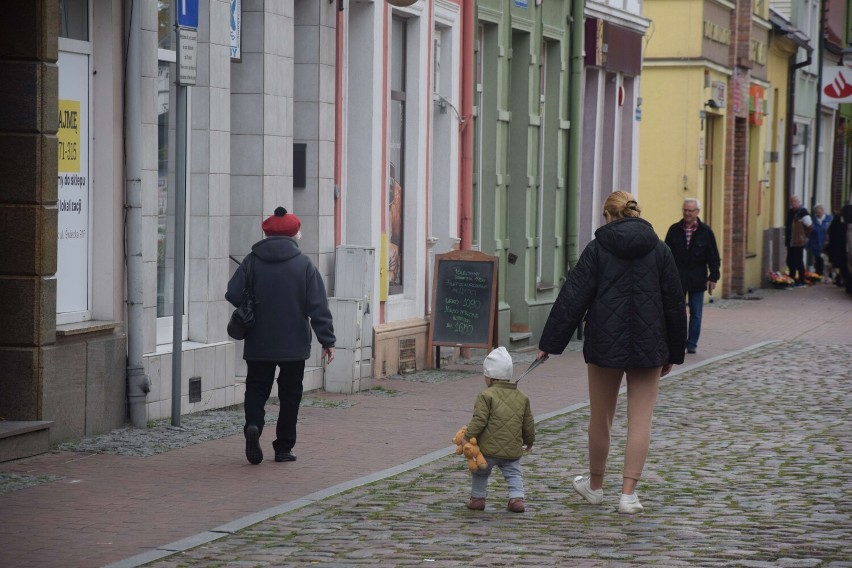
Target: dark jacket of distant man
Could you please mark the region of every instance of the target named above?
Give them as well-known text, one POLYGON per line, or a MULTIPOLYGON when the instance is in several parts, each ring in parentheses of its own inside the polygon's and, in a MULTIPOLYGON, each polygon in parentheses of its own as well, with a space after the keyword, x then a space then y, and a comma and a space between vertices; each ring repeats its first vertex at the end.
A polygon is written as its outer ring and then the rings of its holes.
POLYGON ((670 226, 664 241, 672 251, 680 276, 682 288, 686 292, 697 292, 706 290, 708 281, 718 282, 720 275, 720 257, 715 237, 710 227, 696 218, 698 225, 688 245, 683 227, 683 222, 679 221, 670 226))

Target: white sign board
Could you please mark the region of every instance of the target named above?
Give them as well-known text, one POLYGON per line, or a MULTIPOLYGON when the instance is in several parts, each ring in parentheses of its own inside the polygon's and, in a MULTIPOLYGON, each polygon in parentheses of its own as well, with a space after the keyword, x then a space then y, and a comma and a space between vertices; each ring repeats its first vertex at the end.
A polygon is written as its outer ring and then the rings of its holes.
POLYGON ((188 28, 179 28, 178 37, 178 82, 182 85, 195 85, 197 76, 197 30, 188 28))
POLYGON ((823 73, 821 91, 821 100, 823 104, 840 103, 845 103, 852 102, 852 69, 845 66, 823 66, 823 73))
POLYGON ((88 310, 89 244, 89 56, 85 54, 60 52, 58 63, 59 75, 58 180, 58 204, 57 295, 57 313, 84 312, 88 310))

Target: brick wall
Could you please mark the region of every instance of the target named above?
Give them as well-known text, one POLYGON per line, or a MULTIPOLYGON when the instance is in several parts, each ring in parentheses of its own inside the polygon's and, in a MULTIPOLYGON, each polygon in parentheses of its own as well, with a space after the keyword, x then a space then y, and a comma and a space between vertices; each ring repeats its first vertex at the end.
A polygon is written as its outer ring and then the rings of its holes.
POLYGON ((727 110, 726 125, 724 226, 722 238, 722 273, 723 291, 726 296, 745 294, 745 267, 748 202, 748 190, 749 130, 747 121, 748 113, 748 87, 750 83, 751 65, 749 59, 749 51, 752 28, 752 0, 737 0, 735 9, 731 14, 731 26, 733 37, 730 46, 730 65, 736 72, 729 82, 730 103, 727 110), (737 113, 734 108, 736 96, 741 97, 737 113))

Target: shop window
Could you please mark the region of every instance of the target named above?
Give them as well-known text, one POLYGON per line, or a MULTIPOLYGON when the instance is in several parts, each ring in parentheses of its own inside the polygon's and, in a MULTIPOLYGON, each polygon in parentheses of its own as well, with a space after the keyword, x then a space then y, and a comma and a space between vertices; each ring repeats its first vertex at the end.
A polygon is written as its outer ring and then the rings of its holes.
MULTIPOLYGON (((175 50, 170 49, 174 44, 174 31, 170 22, 174 22, 174 12, 171 0, 159 0, 158 7, 159 37, 157 91, 158 159, 157 210, 157 340, 158 344, 171 343, 175 300, 174 295, 175 262, 176 158, 177 124, 176 108, 177 88, 176 83, 177 75, 175 50)), ((187 338, 187 319, 183 318, 183 339, 187 338)), ((187 94, 187 116, 191 116, 189 102, 192 98, 187 94)), ((184 306, 187 306, 188 286, 185 285, 184 306)), ((187 147, 187 172, 190 172, 189 151, 187 147)), ((185 210, 189 212, 189 202, 185 210)))
POLYGON ((58 154, 58 215, 57 272, 57 324, 68 324, 91 319, 91 174, 91 46, 88 40, 90 15, 88 0, 61 0, 59 4, 60 22, 59 55, 57 66, 59 71, 57 148, 58 154))
POLYGON ((404 285, 405 247, 405 178, 406 130, 405 126, 406 114, 406 75, 407 43, 407 23, 405 19, 395 16, 392 23, 390 83, 390 114, 391 128, 388 152, 390 167, 388 195, 388 216, 387 214, 389 295, 402 294, 404 285))

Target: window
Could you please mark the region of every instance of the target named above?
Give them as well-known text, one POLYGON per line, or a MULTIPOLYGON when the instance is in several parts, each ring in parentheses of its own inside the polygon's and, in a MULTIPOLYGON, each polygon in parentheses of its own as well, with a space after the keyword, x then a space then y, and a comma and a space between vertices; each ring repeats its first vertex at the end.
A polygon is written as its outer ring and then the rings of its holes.
POLYGON ((60 24, 60 37, 74 40, 85 41, 89 41, 89 23, 88 0, 59 0, 60 24))
POLYGON ((57 135, 58 143, 58 195, 57 292, 57 324, 67 324, 91 319, 91 193, 91 136, 90 132, 91 118, 91 46, 89 42, 90 14, 87 0, 59 0, 60 30, 58 68, 59 72, 58 106, 59 120, 57 135))
MULTIPOLYGON (((157 229, 157 344, 170 343, 172 339, 172 318, 174 314, 175 219, 176 161, 176 108, 177 86, 176 54, 174 50, 174 18, 173 0, 158 0, 158 71, 157 86, 158 140, 157 229)), ((184 317, 183 338, 186 339, 188 326, 184 317)), ((189 105, 191 97, 187 96, 187 117, 191 116, 189 105)), ((189 172, 189 152, 187 148, 187 172, 189 172)), ((188 305, 185 295, 184 306, 188 305)), ((189 203, 185 209, 189 212, 189 203)))
POLYGON ((407 24, 405 19, 395 16, 392 21, 391 42, 390 97, 390 135, 388 152, 390 172, 388 194, 388 269, 389 295, 403 293, 403 283, 405 233, 404 212, 405 162, 406 78, 406 66, 407 24))

